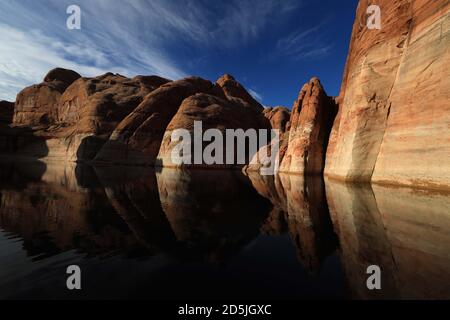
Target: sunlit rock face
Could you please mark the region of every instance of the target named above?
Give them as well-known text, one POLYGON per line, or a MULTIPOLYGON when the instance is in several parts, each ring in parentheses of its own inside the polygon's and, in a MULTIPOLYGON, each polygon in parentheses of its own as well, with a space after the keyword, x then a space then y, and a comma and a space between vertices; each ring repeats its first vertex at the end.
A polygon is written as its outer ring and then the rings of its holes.
POLYGON ((322 174, 324 169, 325 161, 325 154, 332 125, 337 109, 332 98, 328 97, 318 78, 313 78, 303 86, 298 98, 293 107, 290 122, 290 128, 287 149, 280 164, 280 172, 300 174, 322 174))
POLYGON ((71 162, 92 160, 120 122, 141 103, 146 95, 170 80, 154 76, 138 76, 131 79, 117 74, 108 73, 94 78, 82 78, 71 70, 56 69, 49 72, 43 83, 23 90, 18 96, 15 106, 13 127, 9 130, 1 133, 5 152, 16 158, 41 159, 47 161, 66 161, 71 162))
POLYGON ((412 299, 445 298, 449 297, 450 269, 450 237, 448 231, 450 227, 450 195, 444 193, 422 192, 406 188, 390 188, 378 186, 342 184, 327 180, 326 188, 331 217, 340 242, 340 255, 353 297, 363 299, 412 299), (366 272, 369 265, 378 265, 382 271, 382 290, 369 291, 366 284, 368 276, 366 272))
POLYGON ((382 16, 381 30, 370 30, 366 26, 368 16, 366 11, 371 2, 367 0, 361 0, 358 7, 343 82, 339 99, 340 105, 339 115, 335 122, 327 154, 326 175, 339 179, 442 188, 450 188, 450 162, 444 160, 450 158, 450 140, 448 136, 450 117, 450 3, 446 0, 395 1, 383 0, 376 3, 380 7, 382 16))
POLYGON ((66 89, 75 81, 81 77, 79 74, 71 70, 58 68, 52 70, 45 76, 44 81, 40 84, 28 87, 21 91, 17 96, 14 114, 14 124, 31 126, 52 124, 57 120, 57 112, 59 105, 59 99, 66 89))
POLYGON ((210 171, 194 170, 190 171, 166 168, 157 174, 158 188, 162 207, 177 239, 188 251, 192 258, 196 256, 211 262, 222 263, 235 254, 252 240, 259 235, 259 230, 270 209, 270 203, 259 196, 248 181, 237 172, 229 171, 210 171))
POLYGON ((194 94, 201 92, 208 92, 213 90, 213 84, 209 81, 196 77, 192 77, 165 84, 145 97, 141 104, 122 121, 117 126, 108 141, 102 148, 94 160, 97 162, 105 162, 123 164, 154 165, 159 151, 164 134, 168 125, 178 110, 183 100, 194 94))
POLYGON ((282 174, 275 176, 262 176, 250 171, 249 176, 255 189, 264 197, 270 200, 273 206, 269 216, 261 231, 268 234, 282 234, 287 230, 296 247, 298 259, 306 270, 313 274, 318 273, 323 262, 336 248, 336 239, 328 211, 323 180, 318 177, 312 177, 306 181, 303 176, 282 174))
POLYGON ((313 273, 319 272, 324 259, 333 253, 336 248, 337 243, 328 211, 323 180, 318 177, 313 177, 306 179, 301 176, 295 175, 288 175, 282 174, 280 178, 287 197, 287 223, 291 237, 297 248, 298 258, 306 269, 313 273))

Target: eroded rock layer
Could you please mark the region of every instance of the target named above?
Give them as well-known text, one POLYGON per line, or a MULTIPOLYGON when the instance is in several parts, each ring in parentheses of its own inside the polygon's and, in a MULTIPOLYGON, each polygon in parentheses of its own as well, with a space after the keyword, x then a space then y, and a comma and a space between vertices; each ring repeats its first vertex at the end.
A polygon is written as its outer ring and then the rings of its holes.
POLYGON ((327 155, 326 175, 339 179, 443 188, 450 188, 450 158, 450 67, 450 3, 446 0, 419 0, 415 1, 401 0, 397 1, 383 0, 376 3, 381 7, 382 23, 381 30, 370 30, 366 27, 368 0, 361 0, 358 7, 340 98, 341 102, 339 114, 334 126, 327 155))
POLYGON ((287 150, 281 163, 280 170, 282 172, 302 174, 322 174, 325 163, 325 156, 329 135, 336 111, 336 107, 332 98, 328 97, 318 78, 313 78, 309 83, 305 84, 300 93, 298 99, 295 103, 291 114, 289 138, 287 150))
POLYGON ((21 91, 17 96, 14 115, 14 125, 45 125, 50 124, 56 120, 60 97, 69 86, 76 80, 81 77, 79 74, 73 71, 59 68, 50 71, 45 77, 42 83, 28 87, 21 91))

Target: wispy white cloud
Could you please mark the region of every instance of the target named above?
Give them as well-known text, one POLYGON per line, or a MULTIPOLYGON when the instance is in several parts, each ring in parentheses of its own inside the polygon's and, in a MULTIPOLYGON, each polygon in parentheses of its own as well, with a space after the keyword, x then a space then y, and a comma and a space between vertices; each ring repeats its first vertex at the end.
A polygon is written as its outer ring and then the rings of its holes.
POLYGON ((321 58, 329 54, 333 48, 333 44, 327 42, 322 38, 324 33, 321 29, 325 24, 324 22, 311 28, 300 28, 282 38, 278 39, 274 50, 264 58, 267 60, 273 60, 282 58, 286 58, 294 61, 317 58, 321 58))
POLYGON ((14 99, 16 93, 23 87, 40 81, 48 70, 57 66, 74 69, 87 77, 108 71, 118 72, 129 76, 137 74, 155 74, 174 79, 188 75, 184 69, 190 64, 183 55, 184 49, 194 48, 199 51, 205 48, 232 49, 264 36, 264 32, 271 24, 301 5, 301 0, 233 0, 225 2, 202 0, 176 0, 172 1, 160 0, 77 0, 75 3, 82 8, 82 30, 70 30, 66 28, 66 7, 74 3, 73 0, 16 0, 0 0, 0 37, 2 44, 0 48, 0 99, 14 99))
POLYGON ((263 96, 259 93, 252 89, 248 89, 248 91, 252 96, 255 99, 259 102, 262 103, 263 101, 263 96))

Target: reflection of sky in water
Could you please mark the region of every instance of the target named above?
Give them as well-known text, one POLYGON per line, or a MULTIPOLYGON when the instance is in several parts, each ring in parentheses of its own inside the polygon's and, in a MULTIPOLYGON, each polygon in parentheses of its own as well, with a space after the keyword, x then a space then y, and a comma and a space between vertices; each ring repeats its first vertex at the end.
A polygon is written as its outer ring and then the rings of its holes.
POLYGON ((72 165, 15 165, 1 166, 0 249, 0 298, 188 298, 368 298, 442 298, 450 296, 450 204, 448 195, 400 188, 394 189, 377 186, 355 186, 285 175, 278 177, 245 176, 237 172, 213 171, 195 171, 191 173, 166 169, 157 173, 141 168, 94 168, 72 165), (71 264, 80 265, 83 271, 83 290, 76 293, 65 290, 65 268, 71 264), (383 271, 383 292, 369 292, 365 286, 367 265, 379 264, 383 271))

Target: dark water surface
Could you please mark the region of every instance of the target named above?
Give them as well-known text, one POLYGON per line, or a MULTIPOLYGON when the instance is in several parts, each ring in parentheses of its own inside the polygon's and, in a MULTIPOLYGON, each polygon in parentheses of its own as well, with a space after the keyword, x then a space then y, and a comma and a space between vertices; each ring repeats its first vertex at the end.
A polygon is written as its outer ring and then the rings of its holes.
POLYGON ((317 178, 282 175, 276 177, 246 176, 238 172, 224 171, 183 171, 168 169, 157 172, 144 168, 122 167, 93 167, 70 164, 35 163, 0 164, 0 299, 24 298, 29 299, 111 299, 122 298, 191 300, 196 299, 291 299, 330 298, 371 299, 450 298, 450 194, 402 188, 342 184, 317 178), (82 291, 73 292, 66 289, 66 268, 70 265, 80 265, 82 272, 82 291), (367 290, 367 268, 372 264, 382 268, 382 291, 367 290))

